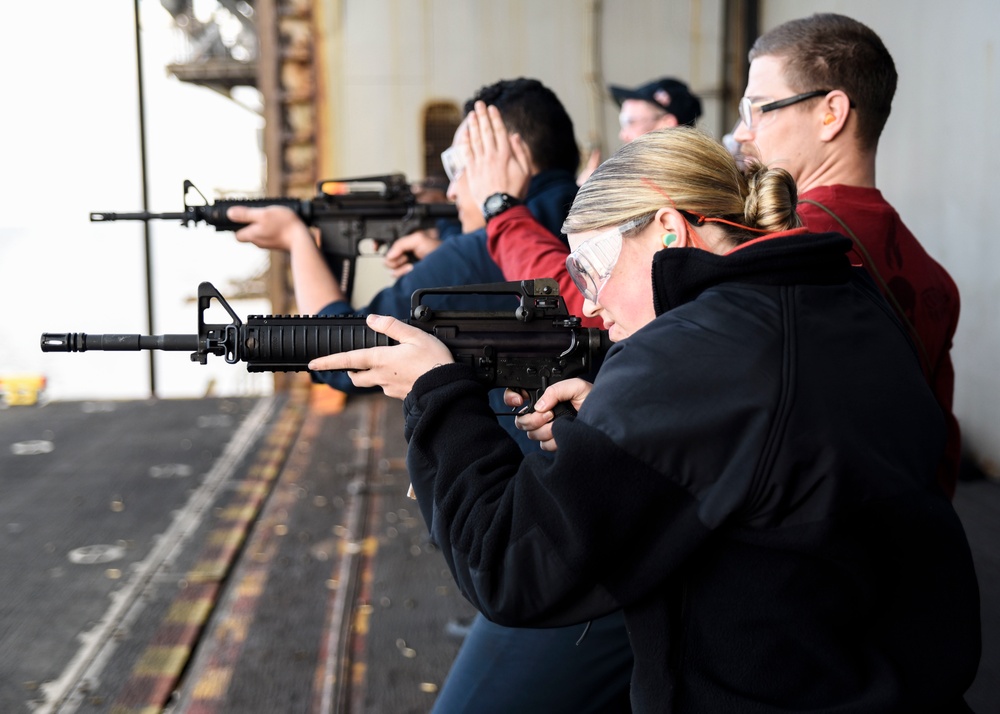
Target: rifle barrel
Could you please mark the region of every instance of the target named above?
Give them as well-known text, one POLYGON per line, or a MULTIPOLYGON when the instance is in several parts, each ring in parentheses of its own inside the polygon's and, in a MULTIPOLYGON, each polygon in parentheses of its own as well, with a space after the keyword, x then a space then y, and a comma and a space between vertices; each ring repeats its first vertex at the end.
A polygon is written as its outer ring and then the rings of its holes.
POLYGON ((122 220, 148 221, 153 220, 182 220, 189 219, 190 215, 185 212, 155 213, 147 212, 120 213, 111 212, 90 212, 90 222, 106 222, 122 220))
POLYGON ((116 334, 54 333, 43 333, 41 337, 41 351, 46 352, 82 352, 90 350, 109 351, 129 351, 152 350, 177 351, 198 351, 200 338, 196 335, 160 335, 116 334))

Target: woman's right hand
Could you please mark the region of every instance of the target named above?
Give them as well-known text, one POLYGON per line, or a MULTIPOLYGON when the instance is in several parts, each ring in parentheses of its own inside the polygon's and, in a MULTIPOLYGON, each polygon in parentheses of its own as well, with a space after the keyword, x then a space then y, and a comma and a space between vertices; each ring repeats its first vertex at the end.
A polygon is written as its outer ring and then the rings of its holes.
MULTIPOLYGON (((530 440, 537 441, 543 451, 557 451, 557 444, 552 434, 552 423, 555 417, 553 411, 557 404, 568 401, 577 412, 593 387, 591 383, 579 378, 575 378, 555 383, 547 388, 535 404, 533 411, 515 416, 515 423, 518 429, 525 432, 530 440)), ((505 404, 512 407, 523 406, 527 401, 521 392, 507 389, 504 395, 505 404)))

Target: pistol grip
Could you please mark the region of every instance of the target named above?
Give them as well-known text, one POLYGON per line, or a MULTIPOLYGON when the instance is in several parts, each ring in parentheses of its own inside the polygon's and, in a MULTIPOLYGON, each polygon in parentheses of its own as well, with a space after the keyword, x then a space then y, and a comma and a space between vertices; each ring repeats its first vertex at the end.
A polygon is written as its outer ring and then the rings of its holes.
POLYGON ((565 416, 576 416, 578 412, 573 406, 571 402, 558 402, 552 410, 553 414, 553 421, 565 416))
MULTIPOLYGON (((572 403, 568 402, 558 402, 551 410, 553 414, 553 421, 562 417, 569 416, 576 416, 578 412, 573 406, 572 403)), ((518 414, 523 414, 530 413, 535 411, 535 405, 537 401, 541 396, 541 389, 532 397, 527 405, 521 408, 518 414)))

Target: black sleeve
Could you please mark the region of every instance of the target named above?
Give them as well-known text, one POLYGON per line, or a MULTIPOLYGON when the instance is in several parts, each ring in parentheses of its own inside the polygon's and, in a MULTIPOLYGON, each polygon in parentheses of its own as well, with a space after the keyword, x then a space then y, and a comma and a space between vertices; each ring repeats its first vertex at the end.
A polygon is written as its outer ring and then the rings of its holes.
POLYGON ((709 532, 698 520, 696 502, 670 480, 617 448, 605 434, 577 420, 566 417, 555 426, 559 449, 554 460, 542 454, 523 456, 486 406, 484 392, 465 365, 445 365, 421 377, 406 400, 409 471, 422 513, 462 592, 486 617, 504 625, 555 626, 585 621, 614 611, 656 587, 709 532))

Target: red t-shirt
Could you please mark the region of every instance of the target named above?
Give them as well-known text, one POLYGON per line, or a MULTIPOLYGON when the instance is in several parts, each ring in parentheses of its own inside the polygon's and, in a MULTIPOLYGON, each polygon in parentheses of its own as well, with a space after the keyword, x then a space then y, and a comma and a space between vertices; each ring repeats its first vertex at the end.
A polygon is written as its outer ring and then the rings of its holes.
POLYGON ((950 352, 959 316, 960 302, 957 286, 946 270, 929 255, 902 221, 893 207, 887 203, 878 189, 839 185, 816 187, 799 196, 798 213, 810 231, 848 233, 840 223, 821 208, 808 202, 815 201, 827 207, 850 229, 864 248, 856 250, 882 292, 906 325, 915 343, 927 379, 946 416, 947 436, 944 460, 938 474, 938 480, 951 498, 954 494, 959 468, 961 447, 959 426, 953 412, 954 372, 950 352))

